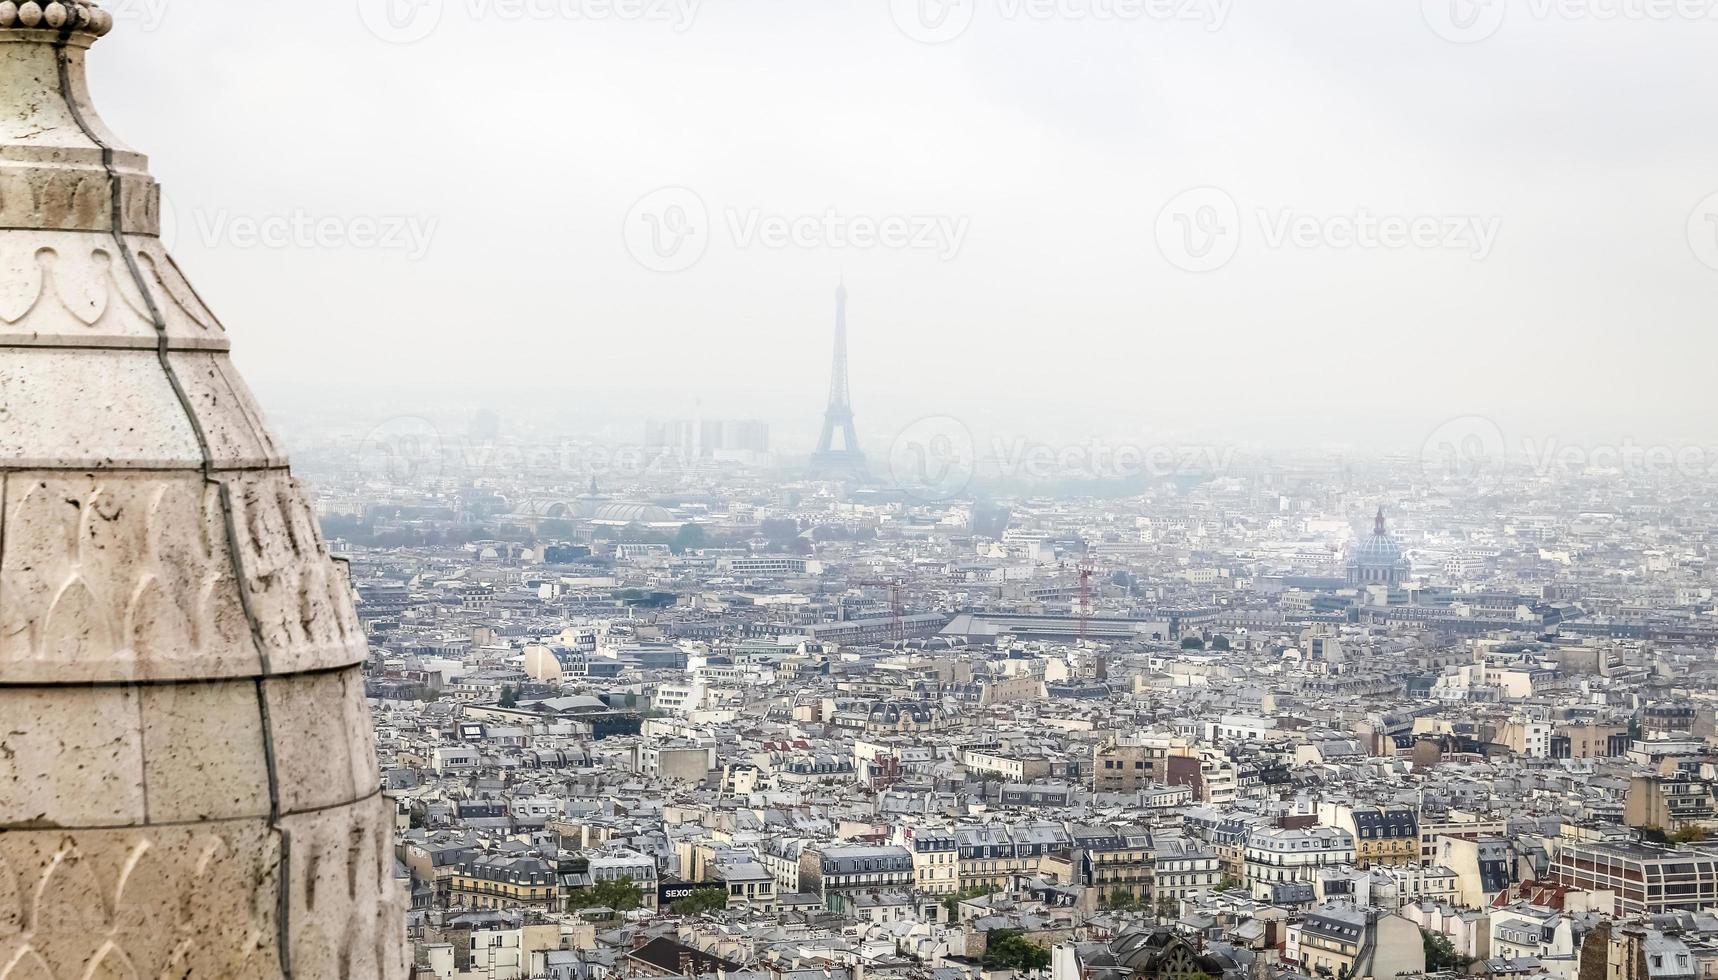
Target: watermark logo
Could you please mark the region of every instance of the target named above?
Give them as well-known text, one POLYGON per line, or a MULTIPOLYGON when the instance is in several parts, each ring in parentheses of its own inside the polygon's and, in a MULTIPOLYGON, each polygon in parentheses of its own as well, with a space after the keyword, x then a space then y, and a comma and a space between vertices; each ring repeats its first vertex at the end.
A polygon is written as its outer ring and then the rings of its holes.
POLYGON ((1470 481, 1499 473, 1505 464, 1507 449, 1503 430, 1490 419, 1478 416, 1464 416, 1447 421, 1429 435, 1421 449, 1422 468, 1428 478, 1437 481, 1470 481))
POLYGON ((152 32, 161 28, 171 0, 105 0, 101 5, 112 16, 116 24, 129 31, 152 32))
POLYGON ((965 495, 980 472, 1003 481, 1033 484, 1080 483, 1118 483, 1186 477, 1213 478, 1231 471, 1235 449, 1199 445, 1144 445, 1093 438, 1079 443, 1052 443, 999 435, 981 444, 962 420, 950 416, 933 416, 913 423, 898 434, 890 450, 889 465, 895 486, 917 500, 940 503, 965 495))
POLYGON ((929 45, 943 44, 962 36, 972 25, 978 0, 890 0, 891 15, 900 31, 912 40, 929 45))
POLYGON ((830 209, 820 214, 781 215, 765 213, 755 208, 742 211, 733 208, 727 212, 727 229, 736 247, 744 249, 757 245, 773 249, 797 248, 914 250, 929 252, 946 261, 957 257, 970 230, 970 218, 941 215, 849 215, 830 209))
POLYGON ((557 21, 584 22, 626 21, 667 25, 677 34, 693 27, 701 0, 357 0, 360 19, 374 36, 391 44, 409 44, 424 40, 436 32, 446 18, 450 6, 471 22, 489 20, 508 23, 557 21))
POLYGON ((891 214, 883 215, 851 214, 831 208, 819 213, 782 214, 759 208, 729 208, 713 216, 700 195, 685 187, 669 187, 650 192, 633 205, 625 219, 624 237, 627 249, 640 264, 653 271, 670 273, 688 270, 705 256, 713 237, 724 236, 732 248, 800 249, 921 251, 948 262, 958 255, 970 231, 970 218, 944 215, 891 214))
POLYGON ((1200 187, 1183 192, 1170 201, 1159 214, 1156 223, 1156 240, 1160 253, 1172 264, 1188 272, 1200 273, 1213 271, 1227 265, 1239 251, 1242 238, 1242 221, 1239 206, 1227 192, 1215 187, 1200 187))
POLYGON ((257 249, 346 250, 398 252, 417 262, 427 255, 439 226, 439 218, 415 215, 318 215, 302 210, 260 215, 238 214, 225 209, 195 211, 195 231, 202 245, 210 248, 257 249))
POLYGON ((432 216, 395 214, 351 215, 314 214, 304 210, 276 213, 248 214, 225 209, 193 208, 187 212, 163 189, 158 204, 159 239, 164 249, 173 252, 189 234, 203 248, 227 250, 273 249, 329 250, 334 249, 401 253, 414 262, 427 256, 439 229, 439 219, 432 216))
MULTIPOLYGON (((1107 25, 1149 21, 1163 23, 1193 23, 1213 32, 1225 26, 1234 0, 991 0, 996 7, 992 12, 1001 21, 1030 20, 1040 22, 1093 22, 1107 25)), ((924 44, 943 44, 962 36, 972 25, 979 0, 890 0, 891 12, 898 27, 907 37, 924 44)))
POLYGON ((901 431, 892 444, 889 456, 890 471, 896 486, 915 499, 927 502, 943 502, 957 497, 969 487, 975 475, 977 462, 976 443, 970 429, 961 420, 947 416, 937 416, 919 420, 901 431))
POLYGON ((1422 10, 1426 24, 1441 38, 1457 44, 1473 44, 1493 38, 1509 22, 1523 17, 1533 22, 1656 23, 1688 22, 1697 23, 1718 20, 1718 0, 1514 0, 1455 0, 1422 0, 1422 10))
POLYGON ((1501 233, 1502 218, 1494 215, 1383 215, 1363 207, 1351 213, 1313 214, 1290 208, 1259 208, 1244 214, 1231 195, 1217 187, 1201 187, 1178 194, 1159 213, 1154 230, 1159 253, 1175 267, 1194 273, 1212 272, 1231 263, 1249 237, 1266 249, 1463 251, 1475 262, 1489 258, 1501 233))
POLYGON ((1697 204, 1690 214, 1687 226, 1687 236, 1692 251, 1696 259, 1708 268, 1718 271, 1718 193, 1714 193, 1697 204))
POLYGON ((1421 461, 1426 476, 1434 482, 1471 482, 1497 476, 1508 468, 1544 479, 1568 474, 1597 473, 1635 478, 1658 479, 1675 477, 1704 480, 1718 477, 1718 452, 1708 446, 1653 444, 1626 438, 1618 442, 1574 443, 1553 435, 1510 434, 1493 420, 1480 416, 1465 416, 1445 422, 1428 437, 1422 448, 1421 461))
POLYGON ((684 480, 724 464, 690 446, 679 444, 608 443, 584 439, 507 440, 456 430, 444 430, 423 417, 402 416, 389 419, 372 428, 357 445, 343 444, 336 449, 354 449, 357 473, 371 482, 407 486, 434 480, 496 478, 540 480, 556 484, 581 484, 591 477, 606 479, 684 480))
POLYGON ((624 235, 627 249, 639 263, 651 271, 670 273, 683 271, 695 265, 704 255, 710 241, 710 216, 703 199, 695 192, 683 187, 667 187, 648 193, 630 209, 625 219, 624 235))
POLYGON ((358 468, 362 477, 369 481, 392 485, 411 485, 421 481, 439 478, 445 465, 445 447, 440 431, 433 423, 419 417, 397 417, 380 424, 367 435, 359 449, 358 468))
POLYGON ((1427 25, 1439 36, 1452 43, 1469 44, 1481 42, 1495 35, 1503 26, 1508 14, 1507 0, 1422 0, 1422 14, 1427 25))
POLYGON ((357 0, 359 16, 364 24, 377 38, 392 44, 408 44, 423 40, 433 34, 440 25, 445 15, 445 0, 357 0))

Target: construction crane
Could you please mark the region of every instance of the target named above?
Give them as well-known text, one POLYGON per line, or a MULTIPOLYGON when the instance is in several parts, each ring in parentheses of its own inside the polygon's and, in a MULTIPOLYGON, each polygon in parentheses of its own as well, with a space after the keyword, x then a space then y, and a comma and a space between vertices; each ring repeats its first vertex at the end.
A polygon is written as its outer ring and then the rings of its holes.
MULTIPOLYGON (((1097 569, 1089 556, 1080 561, 1077 567, 1079 587, 1078 615, 1079 619, 1079 646, 1084 647, 1088 645, 1091 621, 1093 614, 1092 591, 1092 581, 1097 569)), ((1094 678, 1101 682, 1108 681, 1108 660, 1106 652, 1096 651, 1093 658, 1094 678)))
POLYGON ((1079 628, 1078 638, 1081 644, 1087 642, 1092 611, 1091 582, 1096 570, 1088 557, 1081 561, 1077 567, 1077 573, 1079 585, 1079 602, 1078 606, 1079 628))
POLYGON ((884 580, 864 580, 854 583, 862 587, 873 588, 885 588, 889 590, 890 598, 890 618, 888 634, 888 640, 898 646, 904 646, 906 638, 904 593, 907 584, 902 578, 884 580))

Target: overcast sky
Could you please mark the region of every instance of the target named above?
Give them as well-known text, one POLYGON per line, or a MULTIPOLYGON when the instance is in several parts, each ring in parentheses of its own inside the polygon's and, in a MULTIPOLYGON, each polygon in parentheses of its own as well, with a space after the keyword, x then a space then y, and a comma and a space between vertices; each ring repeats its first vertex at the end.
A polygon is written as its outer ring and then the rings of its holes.
POLYGON ((95 97, 112 129, 150 156, 174 210, 174 252, 234 333, 238 362, 268 404, 288 412, 310 392, 382 388, 392 405, 512 404, 549 397, 574 420, 691 415, 768 418, 782 450, 809 447, 823 408, 837 278, 851 288, 853 390, 864 439, 875 443, 918 417, 947 414, 1044 437, 1150 436, 1413 448, 1449 418, 1472 415, 1569 439, 1693 439, 1711 433, 1718 340, 1718 132, 1710 104, 1718 85, 1718 23, 1705 0, 1493 0, 1204 0, 408 0, 218 3, 213 0, 110 0, 122 23, 91 55, 95 97))

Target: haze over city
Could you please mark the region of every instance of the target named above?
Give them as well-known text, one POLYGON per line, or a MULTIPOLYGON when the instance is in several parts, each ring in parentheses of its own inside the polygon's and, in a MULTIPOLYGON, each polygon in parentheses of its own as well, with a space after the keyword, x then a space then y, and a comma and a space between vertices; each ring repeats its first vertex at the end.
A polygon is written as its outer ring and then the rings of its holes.
POLYGON ((552 417, 570 430, 631 431, 642 416, 751 416, 771 422, 783 451, 811 451, 828 385, 834 284, 850 286, 853 392, 862 438, 878 452, 916 419, 948 415, 1008 435, 1414 453, 1448 419, 1482 416, 1510 433, 1571 443, 1709 444, 1718 242, 1706 211, 1718 213, 1718 133, 1702 123, 1718 24, 1661 4, 1511 4, 1499 22, 1480 4, 1472 26, 1435 2, 1041 3, 971 0, 942 11, 906 3, 480 3, 223 5, 217 17, 189 4, 135 2, 92 70, 111 126, 125 140, 145 136, 176 224, 174 251, 224 318, 247 329, 239 363, 289 430, 338 389, 346 417, 492 408, 511 422, 552 417), (663 188, 691 191, 700 236, 665 272, 635 247, 663 188), (1239 230, 1209 271, 1173 255, 1185 235, 1239 230), (849 225, 901 220, 895 243, 854 247, 849 225), (290 283, 301 304, 278 303, 276 282, 290 283))

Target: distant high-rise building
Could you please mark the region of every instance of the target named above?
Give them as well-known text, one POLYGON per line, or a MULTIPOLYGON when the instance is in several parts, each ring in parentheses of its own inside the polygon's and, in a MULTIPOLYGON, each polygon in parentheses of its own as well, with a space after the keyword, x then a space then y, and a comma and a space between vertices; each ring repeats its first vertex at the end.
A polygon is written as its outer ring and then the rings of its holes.
POLYGON ((770 451, 770 428, 766 423, 754 420, 681 420, 646 423, 645 445, 648 449, 672 452, 688 459, 740 459, 767 456, 770 451))
POLYGON ((837 316, 832 379, 822 433, 813 460, 814 468, 823 471, 862 471, 866 460, 858 444, 849 383, 846 308, 848 294, 843 282, 837 290, 837 316))

